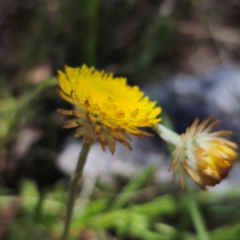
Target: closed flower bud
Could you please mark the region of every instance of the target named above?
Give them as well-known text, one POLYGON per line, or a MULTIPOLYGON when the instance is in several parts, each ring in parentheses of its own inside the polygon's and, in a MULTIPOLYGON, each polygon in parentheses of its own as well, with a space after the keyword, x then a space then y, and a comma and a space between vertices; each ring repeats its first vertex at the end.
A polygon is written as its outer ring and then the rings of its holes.
POLYGON ((224 131, 210 132, 217 125, 219 121, 214 121, 210 124, 211 116, 199 124, 199 120, 196 118, 191 127, 189 127, 185 133, 181 134, 181 140, 173 152, 173 159, 169 168, 173 170, 173 179, 179 168, 181 168, 181 180, 182 188, 185 189, 184 178, 184 173, 187 172, 190 177, 203 189, 207 186, 213 186, 221 182, 221 180, 227 177, 229 171, 232 167, 237 157, 236 148, 237 150, 237 145, 229 140, 222 138, 222 136, 232 135, 232 131, 224 131))

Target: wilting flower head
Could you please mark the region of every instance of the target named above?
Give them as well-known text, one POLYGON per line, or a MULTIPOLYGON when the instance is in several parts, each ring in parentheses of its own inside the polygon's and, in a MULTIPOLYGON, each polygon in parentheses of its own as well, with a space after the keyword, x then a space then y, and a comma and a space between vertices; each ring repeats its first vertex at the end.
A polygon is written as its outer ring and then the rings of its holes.
POLYGON ((213 186, 217 184, 228 175, 228 173, 231 168, 237 157, 235 150, 237 149, 237 145, 234 143, 221 137, 222 136, 230 135, 233 133, 230 131, 219 131, 210 133, 211 130, 217 125, 219 121, 215 121, 210 124, 211 118, 210 117, 199 124, 199 120, 196 118, 191 127, 187 129, 186 133, 181 135, 181 142, 175 149, 173 153, 174 158, 170 166, 174 171, 173 175, 173 179, 179 167, 181 167, 182 171, 181 180, 183 189, 185 188, 184 183, 184 171, 186 171, 190 176, 201 188, 205 189, 206 186, 213 186))
POLYGON ((103 71, 96 71, 93 67, 89 68, 84 65, 80 68, 65 67, 65 73, 59 70, 58 77, 58 81, 60 88, 58 91, 61 97, 76 106, 76 110, 64 110, 60 109, 59 112, 67 115, 71 115, 76 118, 66 122, 64 126, 66 128, 78 127, 75 136, 77 137, 84 136, 86 142, 93 144, 98 137, 101 144, 103 151, 108 144, 113 155, 115 149, 115 140, 119 141, 128 148, 131 149, 130 140, 128 133, 139 137, 150 136, 152 135, 138 129, 138 127, 149 127, 162 120, 156 117, 161 113, 160 107, 155 107, 156 102, 150 102, 148 97, 144 97, 144 93, 139 90, 138 86, 129 87, 125 78, 114 78, 112 74, 108 74, 103 71))

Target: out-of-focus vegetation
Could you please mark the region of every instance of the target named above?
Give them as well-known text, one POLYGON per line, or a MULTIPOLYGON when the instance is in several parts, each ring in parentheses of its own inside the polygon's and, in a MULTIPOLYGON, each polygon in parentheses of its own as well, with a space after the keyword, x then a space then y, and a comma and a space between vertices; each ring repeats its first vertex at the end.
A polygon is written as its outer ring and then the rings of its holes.
MULTIPOLYGON (((0 7, 0 184, 0 239, 13 240, 58 239, 62 230, 67 194, 66 177, 55 166, 54 162, 61 150, 66 139, 73 132, 61 130, 63 119, 55 110, 66 105, 56 94, 56 72, 66 64, 74 67, 86 63, 128 78, 130 84, 143 84, 152 80, 160 80, 177 72, 199 73, 216 66, 227 63, 238 65, 240 60, 239 49, 240 38, 239 27, 240 5, 238 1, 232 1, 202 0, 197 1, 189 0, 115 0, 69 0, 1 0, 0 7)), ((156 185, 151 179, 153 167, 145 168, 142 173, 117 190, 112 191, 101 186, 95 187, 89 199, 80 199, 76 204, 69 240, 86 239, 157 239, 182 239, 190 240, 199 239, 189 211, 189 199, 193 200, 200 210, 211 240, 238 240, 240 235, 239 194, 230 190, 220 195, 199 191, 189 196, 172 186, 168 188, 156 185)))
MULTIPOLYGON (((95 190, 91 200, 82 199, 78 200, 75 206, 73 219, 69 239, 157 239, 180 239, 195 240, 199 239, 193 229, 192 221, 188 211, 188 197, 183 195, 176 196, 169 194, 156 196, 157 187, 150 184, 149 180, 154 171, 154 166, 150 165, 137 176, 130 181, 118 194, 114 194, 101 188, 95 190)), ((7 239, 11 240, 32 239, 58 239, 63 227, 63 215, 65 208, 66 196, 66 192, 60 183, 56 185, 51 191, 44 192, 40 192, 34 182, 26 180, 22 182, 19 196, 11 196, 7 195, 1 196, 1 214, 2 220, 1 235, 5 229, 7 239)), ((198 204, 204 215, 209 226, 209 233, 210 239, 237 239, 240 233, 239 222, 239 195, 229 191, 222 195, 216 195, 206 192, 199 192, 194 195, 194 200, 198 204)))

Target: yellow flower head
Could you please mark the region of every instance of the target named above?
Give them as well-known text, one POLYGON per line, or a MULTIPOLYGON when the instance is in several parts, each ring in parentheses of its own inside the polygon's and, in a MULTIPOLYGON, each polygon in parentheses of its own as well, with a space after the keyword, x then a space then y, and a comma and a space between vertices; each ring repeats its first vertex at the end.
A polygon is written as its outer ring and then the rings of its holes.
POLYGON ((114 78, 112 74, 108 74, 103 71, 97 71, 93 68, 88 68, 85 64, 80 68, 65 67, 65 73, 59 70, 58 77, 58 81, 60 88, 58 91, 61 97, 76 106, 76 110, 64 110, 60 109, 59 112, 67 115, 71 115, 76 118, 66 122, 64 126, 66 128, 78 127, 75 137, 84 136, 86 142, 92 144, 98 138, 104 151, 106 146, 109 145, 110 150, 113 154, 115 150, 115 140, 119 141, 128 148, 131 149, 130 140, 128 133, 139 137, 150 136, 152 135, 138 129, 138 127, 149 127, 162 120, 156 117, 161 113, 160 107, 155 107, 156 102, 150 102, 148 97, 144 97, 144 93, 139 90, 138 86, 129 87, 125 78, 114 78))
POLYGON ((182 167, 182 173, 181 180, 183 189, 185 188, 184 183, 184 171, 186 171, 190 176, 201 188, 205 189, 206 186, 213 186, 221 182, 221 180, 227 177, 228 173, 236 159, 237 155, 235 151, 237 148, 236 144, 228 140, 222 138, 221 136, 225 135, 230 135, 233 133, 230 131, 219 131, 210 133, 211 130, 217 125, 219 121, 215 121, 210 124, 208 123, 211 121, 211 117, 210 117, 199 124, 199 120, 196 118, 191 127, 187 129, 186 133, 181 135, 181 144, 177 146, 173 153, 174 158, 170 166, 174 171, 173 175, 173 179, 179 167, 182 167))

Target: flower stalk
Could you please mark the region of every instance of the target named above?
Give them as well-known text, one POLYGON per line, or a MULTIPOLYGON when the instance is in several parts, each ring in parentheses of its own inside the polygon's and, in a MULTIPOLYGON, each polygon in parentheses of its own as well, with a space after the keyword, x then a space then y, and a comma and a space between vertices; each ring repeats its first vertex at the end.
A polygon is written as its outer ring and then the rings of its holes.
POLYGON ((199 240, 210 240, 209 234, 208 233, 203 219, 200 211, 195 200, 194 200, 192 192, 190 191, 188 187, 186 189, 188 190, 186 191, 187 197, 187 206, 191 217, 199 238, 199 240))
POLYGON ((167 142, 176 146, 180 144, 181 142, 181 140, 180 135, 179 135, 175 132, 171 130, 163 125, 159 123, 160 124, 156 124, 152 126, 152 128, 161 138, 167 142))
POLYGON ((70 190, 69 193, 67 205, 67 210, 64 227, 63 233, 60 239, 60 240, 64 240, 67 238, 69 231, 74 204, 79 188, 79 183, 82 176, 83 169, 86 162, 86 161, 90 148, 91 145, 85 141, 83 141, 83 144, 79 157, 75 171, 71 180, 70 190))

